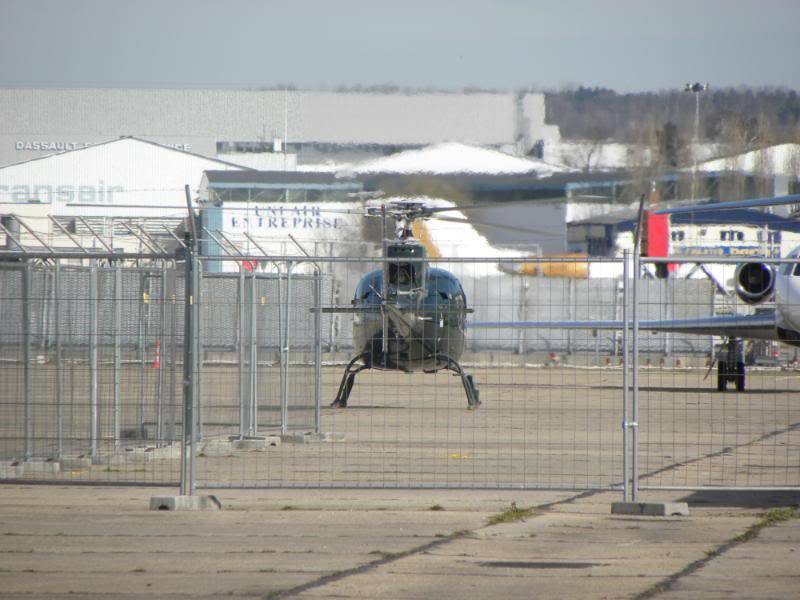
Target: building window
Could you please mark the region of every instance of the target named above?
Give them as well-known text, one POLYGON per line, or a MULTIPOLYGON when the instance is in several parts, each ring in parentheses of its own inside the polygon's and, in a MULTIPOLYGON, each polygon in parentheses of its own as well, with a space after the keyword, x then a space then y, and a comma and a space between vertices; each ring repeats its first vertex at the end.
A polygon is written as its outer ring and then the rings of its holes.
POLYGON ((685 232, 683 231, 672 231, 671 234, 671 239, 673 242, 682 241, 685 239, 685 232))
POLYGON ((216 144, 216 150, 218 154, 239 153, 256 153, 275 152, 275 142, 271 140, 269 141, 218 141, 216 144))
POLYGON ((744 241, 744 234, 740 231, 728 230, 726 231, 720 231, 720 241, 744 241))

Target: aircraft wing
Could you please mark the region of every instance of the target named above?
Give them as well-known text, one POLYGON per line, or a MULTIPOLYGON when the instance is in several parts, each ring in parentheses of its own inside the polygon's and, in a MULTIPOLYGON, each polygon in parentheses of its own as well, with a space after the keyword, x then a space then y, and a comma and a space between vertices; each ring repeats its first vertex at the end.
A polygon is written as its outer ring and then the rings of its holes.
POLYGON ((793 194, 784 196, 757 198, 738 201, 716 202, 706 202, 699 204, 693 204, 681 205, 670 208, 653 210, 655 214, 676 214, 726 210, 730 209, 751 208, 796 204, 800 204, 800 194, 793 194))
MULTIPOLYGON (((639 320, 639 329, 656 332, 668 332, 754 339, 777 340, 776 328, 777 324, 775 311, 771 310, 752 315, 734 316, 717 316, 686 319, 652 320, 639 320)), ((517 328, 573 329, 598 330, 623 330, 623 320, 610 320, 580 321, 572 320, 570 321, 548 321, 468 322, 466 327, 475 328, 504 329, 517 328)))

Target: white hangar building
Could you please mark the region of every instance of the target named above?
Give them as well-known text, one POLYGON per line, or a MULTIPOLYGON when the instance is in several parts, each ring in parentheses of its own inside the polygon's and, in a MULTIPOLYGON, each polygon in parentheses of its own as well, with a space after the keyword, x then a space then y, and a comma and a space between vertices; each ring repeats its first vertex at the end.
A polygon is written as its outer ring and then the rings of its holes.
MULTIPOLYGON (((125 225, 143 226, 150 234, 172 241, 167 229, 173 230, 186 216, 185 185, 189 184, 194 199, 204 171, 209 170, 248 170, 240 166, 139 139, 126 137, 6 166, 0 168, 0 217, 14 215, 35 232, 49 245, 65 249, 76 249, 74 245, 58 226, 62 226, 88 246, 103 247, 98 235, 109 245, 134 251, 143 249, 142 243, 125 225)), ((19 231, 24 245, 38 248, 42 245, 22 227, 19 231)), ((5 247, 7 242, 5 234, 0 234, 0 247, 5 247)))
MULTIPOLYGON (((0 165, 18 162, 54 152, 76 149, 121 136, 134 136, 208 156, 230 159, 230 154, 267 154, 286 151, 297 156, 298 165, 357 161, 380 156, 394 151, 448 141, 456 141, 525 154, 539 142, 559 139, 558 127, 545 124, 545 95, 536 93, 376 93, 226 89, 27 88, 0 88, 0 165)), ((261 169, 275 169, 275 165, 261 164, 261 169)))

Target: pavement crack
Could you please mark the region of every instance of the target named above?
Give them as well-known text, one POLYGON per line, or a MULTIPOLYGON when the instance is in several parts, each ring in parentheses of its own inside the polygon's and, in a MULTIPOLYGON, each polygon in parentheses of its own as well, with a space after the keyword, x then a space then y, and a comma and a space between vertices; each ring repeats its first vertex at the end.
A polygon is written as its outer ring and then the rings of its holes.
POLYGON ((752 525, 744 532, 732 538, 713 549, 706 552, 706 556, 690 563, 681 570, 663 579, 639 594, 634 596, 632 600, 648 600, 670 590, 676 582, 698 571, 710 562, 726 553, 730 550, 757 537, 762 529, 792 519, 800 518, 800 508, 777 508, 769 511, 758 521, 752 525))
MULTIPOLYGON (((716 458, 720 456, 727 455, 735 451, 750 447, 778 436, 796 431, 800 428, 800 422, 790 423, 787 427, 768 432, 746 442, 735 444, 731 446, 726 446, 719 450, 708 453, 688 460, 675 462, 642 474, 637 475, 639 480, 643 480, 666 472, 674 469, 698 463, 704 460, 716 458)), ((622 485, 621 482, 615 485, 622 485)))
MULTIPOLYGON (((429 553, 430 551, 446 545, 453 541, 470 537, 477 531, 494 526, 490 523, 468 530, 459 530, 448 535, 405 551, 390 553, 382 553, 379 558, 356 567, 335 572, 298 586, 283 590, 276 590, 264 596, 264 600, 280 600, 356 575, 362 574, 384 565, 392 563, 406 557, 429 553)), ((560 500, 531 507, 530 517, 534 518, 542 512, 562 504, 568 504, 601 492, 600 490, 582 492, 560 500)))

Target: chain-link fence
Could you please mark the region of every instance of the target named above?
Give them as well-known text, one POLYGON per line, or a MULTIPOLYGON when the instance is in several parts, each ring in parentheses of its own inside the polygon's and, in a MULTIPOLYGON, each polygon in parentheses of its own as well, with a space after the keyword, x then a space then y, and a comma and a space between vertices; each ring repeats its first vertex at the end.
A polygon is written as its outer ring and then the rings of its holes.
MULTIPOLYGON (((765 262, 758 258, 732 258, 712 260, 719 286, 713 295, 713 305, 698 311, 697 316, 715 316, 719 335, 710 336, 710 352, 703 353, 701 361, 687 359, 683 354, 688 335, 677 333, 671 334, 670 355, 665 361, 641 351, 638 367, 638 458, 639 485, 643 488, 799 488, 800 484, 800 377, 796 329, 800 312, 800 271, 795 274, 796 260, 765 262), (745 279, 735 267, 745 264, 754 267, 764 266, 770 270, 772 285, 761 301, 749 305, 740 298, 742 287, 768 285, 768 278, 745 279), (778 337, 794 342, 795 346, 778 343, 778 337), (742 317, 755 320, 748 324, 742 317), (730 319, 723 328, 718 324, 730 319)), ((646 314, 662 304, 663 300, 639 280, 637 304, 646 314)), ((668 308, 690 304, 693 297, 675 293, 668 308)), ((664 261, 642 259, 645 264, 669 264, 664 261)), ((644 329, 638 338, 643 341, 651 336, 644 329)), ((665 280, 661 285, 670 286, 684 282, 665 280)), ((693 264, 684 260, 671 263, 676 266, 693 264)))
POLYGON ((5 479, 174 483, 182 478, 180 441, 187 421, 193 484, 198 487, 408 487, 609 489, 619 487, 634 465, 642 487, 797 487, 800 483, 800 381, 792 348, 763 341, 740 346, 748 380, 744 389, 717 391, 720 361, 730 363, 727 338, 705 328, 663 327, 702 319, 776 313, 776 304, 748 306, 713 279, 656 279, 629 264, 642 278, 623 277, 623 261, 562 260, 581 267, 561 278, 515 276, 495 260, 453 258, 424 261, 424 284, 389 300, 382 279, 392 262, 360 257, 259 257, 222 258, 226 269, 203 258, 191 274, 197 291, 185 290, 185 261, 164 258, 140 267, 96 257, 93 264, 6 262, 0 269, 0 454, 5 479), (196 325, 187 338, 185 329, 190 312, 196 325), (593 265, 602 267, 604 277, 592 276, 593 265), (622 327, 635 319, 639 332, 622 327), (184 403, 188 388, 191 412, 184 403))
MULTIPOLYGON (((56 260, 47 263, 9 262, 0 265, 0 452, 4 478, 54 478, 72 481, 106 481, 163 484, 179 481, 184 416, 185 358, 185 268, 173 260, 152 261, 148 267, 116 266, 117 258, 100 256, 85 265, 56 260)), ((199 443, 231 437, 243 439, 267 430, 283 434, 296 429, 318 430, 319 349, 321 320, 309 319, 311 306, 320 304, 324 285, 319 275, 280 273, 208 273, 198 269, 200 280, 197 348, 195 430, 199 443)))

